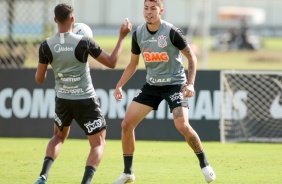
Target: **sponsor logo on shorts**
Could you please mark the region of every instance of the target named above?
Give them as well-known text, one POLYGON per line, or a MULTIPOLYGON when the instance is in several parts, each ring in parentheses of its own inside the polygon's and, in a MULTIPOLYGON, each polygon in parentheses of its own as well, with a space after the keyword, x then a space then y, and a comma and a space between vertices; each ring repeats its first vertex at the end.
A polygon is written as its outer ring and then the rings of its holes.
POLYGON ((86 127, 88 131, 88 133, 90 133, 97 128, 101 127, 102 125, 102 120, 100 119, 96 120, 95 120, 92 122, 88 121, 90 122, 84 124, 85 128, 86 127))
POLYGON ((58 116, 56 115, 58 114, 55 114, 55 118, 54 118, 56 122, 57 122, 59 126, 62 126, 62 122, 58 116))
POLYGON ((142 90, 139 89, 139 91, 138 89, 135 95, 135 97, 140 96, 138 95, 142 93, 142 90))
POLYGON ((174 94, 169 96, 170 100, 173 102, 176 100, 180 99, 179 103, 183 102, 181 101, 183 98, 183 94, 180 92, 176 92, 178 93, 174 93, 174 94))

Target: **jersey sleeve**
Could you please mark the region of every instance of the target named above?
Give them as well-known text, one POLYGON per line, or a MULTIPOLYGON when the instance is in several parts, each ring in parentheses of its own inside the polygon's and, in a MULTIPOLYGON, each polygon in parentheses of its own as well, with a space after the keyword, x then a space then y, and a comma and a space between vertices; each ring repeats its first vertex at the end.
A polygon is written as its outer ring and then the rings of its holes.
POLYGON ((97 58, 102 52, 102 49, 93 39, 89 38, 88 37, 89 41, 89 45, 88 49, 89 53, 93 58, 97 58))
POLYGON ((44 64, 48 64, 52 62, 53 58, 52 53, 48 45, 46 40, 43 42, 42 42, 39 48, 39 63, 44 64))
POLYGON ((135 30, 132 35, 131 51, 133 54, 138 55, 142 52, 141 51, 137 41, 137 34, 135 30))
POLYGON ((172 42, 172 44, 180 50, 184 49, 188 44, 186 39, 183 33, 179 28, 173 27, 172 28, 170 31, 170 38, 172 42))
POLYGON ((88 37, 82 37, 77 46, 75 50, 75 56, 79 61, 84 63, 88 61, 87 60, 89 54, 95 59, 101 54, 102 50, 100 47, 92 38, 88 37))

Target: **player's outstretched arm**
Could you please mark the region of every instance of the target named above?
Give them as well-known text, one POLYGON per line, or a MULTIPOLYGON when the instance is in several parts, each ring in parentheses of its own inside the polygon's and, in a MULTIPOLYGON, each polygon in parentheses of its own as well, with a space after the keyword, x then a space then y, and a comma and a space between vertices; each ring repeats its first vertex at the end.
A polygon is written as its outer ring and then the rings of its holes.
POLYGON ((122 49, 124 39, 132 29, 132 24, 128 21, 130 20, 126 19, 126 22, 121 25, 119 33, 119 37, 116 45, 111 55, 109 55, 104 51, 96 58, 97 60, 98 61, 104 65, 110 68, 115 68, 116 66, 116 64, 120 56, 122 49))
POLYGON ((138 67, 139 61, 139 55, 131 54, 131 58, 130 62, 124 71, 119 81, 116 86, 114 93, 115 94, 113 94, 116 99, 117 100, 121 100, 123 96, 122 95, 122 88, 127 82, 134 74, 136 71, 138 67))

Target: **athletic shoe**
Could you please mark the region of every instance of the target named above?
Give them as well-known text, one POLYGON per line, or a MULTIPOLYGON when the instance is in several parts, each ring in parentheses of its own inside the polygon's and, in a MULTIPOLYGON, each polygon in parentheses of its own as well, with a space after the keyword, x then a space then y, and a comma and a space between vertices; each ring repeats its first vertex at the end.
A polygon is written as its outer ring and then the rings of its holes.
POLYGON ((46 184, 47 183, 45 179, 41 177, 39 177, 34 184, 46 184))
POLYGON ((134 174, 128 174, 122 173, 118 179, 114 182, 112 183, 115 184, 120 184, 133 183, 135 181, 135 177, 134 174))
POLYGON ((209 183, 215 180, 216 179, 216 175, 211 166, 209 165, 207 166, 203 168, 202 167, 202 172, 205 177, 206 182, 209 183))

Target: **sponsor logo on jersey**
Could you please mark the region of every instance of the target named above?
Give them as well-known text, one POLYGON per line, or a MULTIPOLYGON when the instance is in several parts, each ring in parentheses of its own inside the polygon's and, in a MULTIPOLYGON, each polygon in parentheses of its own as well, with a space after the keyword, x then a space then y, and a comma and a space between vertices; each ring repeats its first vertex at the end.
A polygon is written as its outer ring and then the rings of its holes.
POLYGON ((78 86, 73 86, 67 87, 69 86, 64 86, 60 88, 59 88, 57 92, 63 94, 79 95, 81 95, 85 94, 85 93, 82 88, 78 88, 78 86))
POLYGON ((158 46, 162 48, 166 47, 167 45, 167 40, 166 42, 167 37, 163 35, 162 35, 158 37, 158 46))
POLYGON ((168 54, 165 52, 143 52, 143 54, 145 62, 168 62, 169 58, 168 54))
POLYGON ((152 48, 148 48, 144 47, 143 50, 143 52, 152 52, 152 48))
POLYGON ((74 51, 73 47, 69 47, 60 45, 61 44, 56 44, 54 47, 54 51, 58 53, 61 52, 65 52, 74 51))
POLYGON ((82 80, 80 76, 78 75, 68 74, 58 73, 58 77, 60 77, 60 80, 64 82, 78 82, 82 80))
POLYGON ((151 39, 141 41, 141 44, 149 42, 151 43, 156 42, 158 41, 153 37, 149 38, 151 39))
POLYGON ((150 77, 149 80, 151 83, 164 83, 171 82, 171 79, 173 78, 163 78, 161 79, 150 77))

